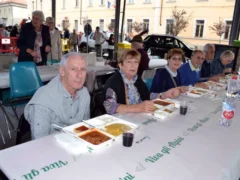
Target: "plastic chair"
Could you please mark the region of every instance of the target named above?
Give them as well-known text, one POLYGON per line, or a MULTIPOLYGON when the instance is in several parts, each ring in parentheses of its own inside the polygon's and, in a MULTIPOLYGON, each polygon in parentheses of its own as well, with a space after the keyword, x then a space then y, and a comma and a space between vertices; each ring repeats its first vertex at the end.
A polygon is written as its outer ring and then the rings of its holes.
POLYGON ((145 83, 149 91, 150 91, 152 84, 153 79, 151 78, 146 78, 148 79, 143 79, 143 80, 145 83))
POLYGON ((20 144, 24 142, 30 141, 31 139, 30 129, 30 125, 26 119, 25 118, 23 113, 22 116, 20 118, 18 125, 17 132, 16 141, 16 145, 20 144))
POLYGON ((4 108, 4 106, 11 106, 17 119, 19 120, 19 119, 16 112, 16 106, 26 104, 31 98, 39 87, 43 85, 42 81, 41 80, 37 69, 35 63, 31 62, 21 62, 13 64, 10 67, 9 73, 10 79, 10 94, 9 98, 3 101, 2 104, 2 108, 5 115, 6 120, 8 120, 13 129, 14 129, 13 125, 10 120, 4 108))

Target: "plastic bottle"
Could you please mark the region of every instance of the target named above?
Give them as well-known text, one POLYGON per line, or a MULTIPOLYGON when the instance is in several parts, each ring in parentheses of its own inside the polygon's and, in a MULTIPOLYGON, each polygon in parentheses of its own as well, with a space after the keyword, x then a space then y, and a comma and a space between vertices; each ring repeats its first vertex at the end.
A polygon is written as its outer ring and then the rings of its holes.
POLYGON ((240 68, 239 66, 238 74, 238 78, 237 82, 238 86, 238 99, 240 102, 240 68))
POLYGON ((228 127, 229 126, 230 126, 234 117, 235 111, 235 101, 234 97, 230 97, 226 96, 225 100, 223 102, 222 112, 220 120, 220 125, 228 127))
POLYGON ((221 118, 220 119, 220 125, 228 127, 229 126, 230 126, 234 117, 236 105, 237 95, 236 91, 237 92, 238 90, 237 77, 231 77, 233 78, 229 80, 228 85, 226 96, 223 102, 221 118))

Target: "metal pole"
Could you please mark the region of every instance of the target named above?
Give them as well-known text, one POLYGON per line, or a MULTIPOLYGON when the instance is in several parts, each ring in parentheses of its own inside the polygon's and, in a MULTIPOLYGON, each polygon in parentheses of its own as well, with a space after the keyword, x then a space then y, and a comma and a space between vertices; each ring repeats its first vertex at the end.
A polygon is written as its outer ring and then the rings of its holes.
MULTIPOLYGON (((85 53, 88 53, 88 39, 89 33, 88 35, 89 30, 88 19, 87 17, 87 48, 86 46, 87 52, 85 53)), ((95 31, 95 33, 96 33, 96 32, 95 31)))
POLYGON ((115 16, 115 24, 114 37, 115 41, 114 39, 114 51, 115 49, 114 54, 114 58, 117 62, 117 56, 118 46, 119 26, 120 12, 120 8, 121 0, 116 0, 115 16))
POLYGON ((162 24, 162 16, 163 4, 163 0, 161 0, 161 4, 160 13, 160 27, 162 24))
POLYGON ((82 25, 82 0, 80 0, 80 25, 82 25))
POLYGON ((54 23, 54 27, 56 24, 56 0, 52 0, 52 16, 55 20, 54 23))
POLYGON ((232 45, 233 45, 233 41, 236 40, 238 40, 239 36, 240 26, 240 0, 236 0, 235 5, 233 16, 233 19, 232 23, 230 36, 229 40, 229 44, 232 45))
POLYGON ((124 38, 123 29, 125 18, 125 10, 126 4, 126 0, 124 0, 123 11, 122 18, 121 31, 121 42, 123 42, 123 36, 124 38))
POLYGON ((32 1, 32 11, 34 11, 34 1, 32 1))
POLYGON ((42 12, 42 0, 40 0, 41 10, 42 12))

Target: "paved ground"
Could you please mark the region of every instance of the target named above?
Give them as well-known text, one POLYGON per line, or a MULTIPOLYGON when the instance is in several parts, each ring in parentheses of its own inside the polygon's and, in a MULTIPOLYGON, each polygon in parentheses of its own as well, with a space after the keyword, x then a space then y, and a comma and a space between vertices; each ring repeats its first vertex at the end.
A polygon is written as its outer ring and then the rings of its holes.
MULTIPOLYGON (((15 145, 16 137, 16 131, 9 127, 10 128, 11 138, 10 137, 7 129, 7 125, 4 117, 2 112, 0 112, 0 128, 3 134, 4 139, 5 143, 5 145, 2 138, 0 133, 0 150, 10 147, 15 145)), ((16 129, 18 124, 18 120, 15 117, 11 108, 6 108, 7 111, 10 116, 11 121, 16 129)), ((22 106, 17 108, 18 116, 20 117, 23 112, 23 110, 24 106, 22 106)))

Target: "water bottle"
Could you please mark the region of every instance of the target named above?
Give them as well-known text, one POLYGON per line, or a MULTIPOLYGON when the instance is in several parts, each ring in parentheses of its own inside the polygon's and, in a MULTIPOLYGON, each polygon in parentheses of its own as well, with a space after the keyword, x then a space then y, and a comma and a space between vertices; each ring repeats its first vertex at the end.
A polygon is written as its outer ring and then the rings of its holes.
POLYGON ((239 66, 238 75, 237 83, 238 85, 238 99, 240 102, 240 68, 239 66))
POLYGON ((228 85, 226 96, 223 102, 222 108, 222 112, 220 120, 220 125, 228 127, 229 126, 230 126, 234 117, 235 110, 236 106, 237 95, 238 87, 237 81, 237 77, 231 77, 233 78, 229 80, 228 85))
POLYGON ((225 126, 227 127, 231 125, 234 115, 235 111, 235 101, 234 97, 226 96, 225 100, 223 101, 222 112, 220 119, 220 125, 225 126))

